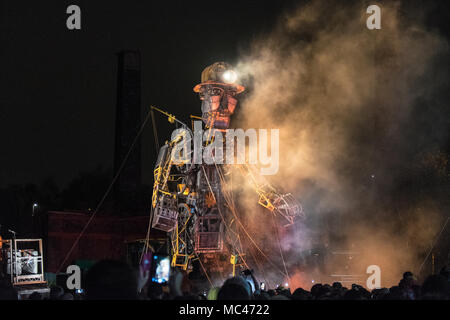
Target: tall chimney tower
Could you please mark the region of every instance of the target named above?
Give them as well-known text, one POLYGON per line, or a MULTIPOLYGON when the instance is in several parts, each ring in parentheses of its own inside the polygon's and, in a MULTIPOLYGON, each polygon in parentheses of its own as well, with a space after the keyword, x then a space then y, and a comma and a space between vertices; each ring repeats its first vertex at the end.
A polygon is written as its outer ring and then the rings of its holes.
MULTIPOLYGON (((123 51, 118 54, 118 72, 117 95, 115 138, 114 172, 117 173, 121 164, 133 142, 138 132, 141 122, 141 84, 140 53, 137 51, 123 51)), ((139 206, 139 193, 141 186, 141 145, 140 138, 135 145, 124 166, 119 177, 115 184, 114 193, 115 213, 121 215, 128 215, 138 210, 139 206)))

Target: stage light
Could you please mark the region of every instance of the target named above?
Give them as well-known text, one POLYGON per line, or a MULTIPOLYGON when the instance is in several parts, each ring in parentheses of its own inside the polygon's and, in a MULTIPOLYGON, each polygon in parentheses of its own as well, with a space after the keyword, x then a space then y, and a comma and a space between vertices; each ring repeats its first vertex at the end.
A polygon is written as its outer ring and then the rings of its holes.
POLYGON ((33 203, 32 208, 32 215, 34 218, 35 213, 39 208, 38 204, 37 203, 33 203))
POLYGON ((235 71, 231 70, 228 70, 223 73, 222 77, 224 81, 225 82, 230 84, 235 82, 237 79, 237 73, 235 71))

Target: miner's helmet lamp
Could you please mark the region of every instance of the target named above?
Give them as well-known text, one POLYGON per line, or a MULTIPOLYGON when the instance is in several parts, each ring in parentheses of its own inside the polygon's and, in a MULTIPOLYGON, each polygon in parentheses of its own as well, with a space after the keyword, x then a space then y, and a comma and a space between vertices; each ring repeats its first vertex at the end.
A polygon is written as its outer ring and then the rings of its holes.
POLYGON ((241 85, 237 84, 238 77, 237 74, 230 65, 224 62, 217 62, 209 66, 204 69, 201 75, 201 83, 194 87, 194 92, 200 92, 202 87, 209 84, 213 84, 235 88, 236 93, 241 93, 246 89, 241 85))

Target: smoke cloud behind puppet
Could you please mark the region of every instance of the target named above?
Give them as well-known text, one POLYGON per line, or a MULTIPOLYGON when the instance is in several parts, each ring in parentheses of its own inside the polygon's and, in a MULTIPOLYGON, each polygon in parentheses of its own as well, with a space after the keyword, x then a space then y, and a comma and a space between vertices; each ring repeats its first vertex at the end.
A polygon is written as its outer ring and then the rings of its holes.
MULTIPOLYGON (((443 220, 441 198, 414 190, 422 169, 420 160, 427 154, 437 152, 448 140, 450 111, 447 103, 448 69, 441 66, 448 66, 448 43, 440 34, 424 25, 426 14, 406 10, 401 2, 382 2, 381 30, 370 30, 366 28, 367 9, 362 3, 335 1, 311 1, 284 14, 270 33, 260 35, 242 56, 237 66, 238 73, 249 89, 232 126, 243 128, 280 128, 280 167, 277 175, 268 177, 271 183, 296 195, 301 202, 308 217, 306 226, 284 236, 281 242, 285 250, 304 250, 305 235, 320 233, 328 239, 339 239, 341 244, 349 248, 355 244, 364 251, 361 257, 368 264, 380 264, 385 273, 383 285, 393 284, 405 268, 416 269, 424 252, 439 230, 439 223, 443 220)), ((247 218, 251 223, 249 227, 256 234, 263 226, 263 220, 256 217, 261 211, 253 209, 255 201, 245 201, 247 218)), ((247 199, 256 199, 254 192, 249 188, 243 193, 247 199)))

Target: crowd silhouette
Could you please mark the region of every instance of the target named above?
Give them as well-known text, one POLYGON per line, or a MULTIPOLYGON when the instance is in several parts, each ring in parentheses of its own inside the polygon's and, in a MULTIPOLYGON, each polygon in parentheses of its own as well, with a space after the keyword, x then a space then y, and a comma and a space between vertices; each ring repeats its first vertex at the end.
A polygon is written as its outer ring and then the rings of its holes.
MULTIPOLYGON (((374 289, 370 291, 360 285, 354 284, 348 288, 337 282, 330 284, 314 284, 309 291, 302 288, 291 289, 280 287, 273 289, 262 290, 251 272, 247 271, 247 276, 238 276, 227 279, 220 287, 213 287, 208 290, 202 289, 189 279, 188 274, 178 270, 173 270, 169 283, 164 285, 153 282, 149 279, 148 271, 136 271, 124 262, 111 260, 104 260, 95 264, 87 273, 83 282, 84 289, 82 293, 65 291, 61 286, 52 286, 48 298, 35 291, 26 298, 32 300, 450 300, 450 267, 443 267, 438 274, 429 275, 420 285, 412 272, 405 272, 397 285, 387 288, 374 289)), ((0 300, 18 300, 18 295, 16 290, 7 279, 1 279, 0 284, 0 300)))

